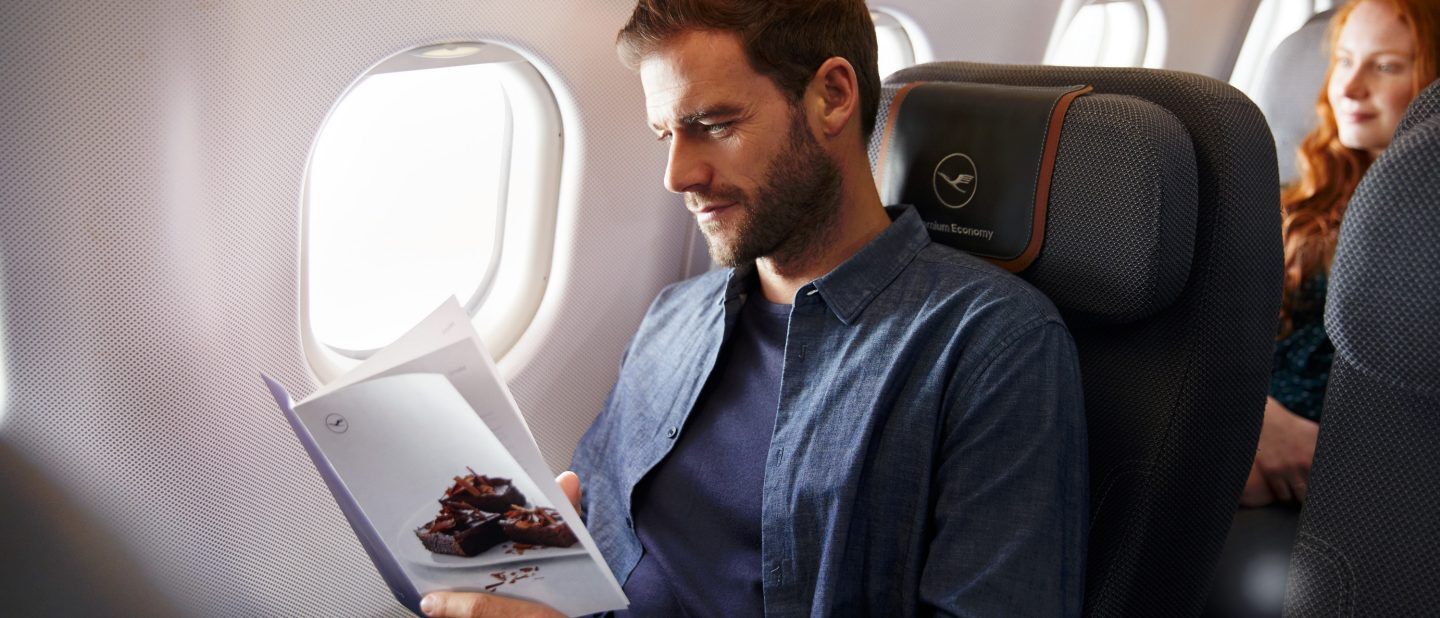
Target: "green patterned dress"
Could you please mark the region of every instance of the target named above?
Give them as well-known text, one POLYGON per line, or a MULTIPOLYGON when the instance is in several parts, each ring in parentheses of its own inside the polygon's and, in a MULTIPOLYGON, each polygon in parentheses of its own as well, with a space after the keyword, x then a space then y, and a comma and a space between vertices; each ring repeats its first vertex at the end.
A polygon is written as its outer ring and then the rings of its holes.
POLYGON ((1334 354, 1334 348, 1324 328, 1324 307, 1328 280, 1325 275, 1319 275, 1302 284, 1298 301, 1291 313, 1293 328, 1289 335, 1277 341, 1274 351, 1270 389, 1270 395, 1292 412, 1314 421, 1320 420, 1325 391, 1334 354))

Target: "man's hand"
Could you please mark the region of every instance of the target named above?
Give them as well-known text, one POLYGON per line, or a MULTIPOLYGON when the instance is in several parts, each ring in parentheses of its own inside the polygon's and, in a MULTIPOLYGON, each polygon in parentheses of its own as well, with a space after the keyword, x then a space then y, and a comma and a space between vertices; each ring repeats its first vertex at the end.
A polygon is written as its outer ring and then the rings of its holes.
POLYGON ((560 486, 574 508, 575 512, 583 517, 581 506, 581 489, 579 477, 574 472, 567 470, 556 477, 556 481, 560 486))
MULTIPOLYGON (((543 618, 563 617, 564 615, 547 606, 537 603, 487 594, 471 592, 436 592, 426 595, 421 602, 421 611, 430 618, 490 618, 494 617, 543 618)), ((557 476, 556 480, 578 513, 580 509, 580 481, 574 472, 566 471, 557 476)))
POLYGON ((545 618, 564 617, 564 615, 549 607, 541 604, 482 593, 466 592, 435 592, 425 596, 421 603, 421 611, 431 618, 545 618))
POLYGON ((1267 398, 1262 428, 1256 457, 1240 502, 1242 506, 1252 507, 1263 506, 1273 502, 1304 502, 1308 492, 1308 484, 1318 433, 1318 424, 1291 412, 1273 398, 1267 398))

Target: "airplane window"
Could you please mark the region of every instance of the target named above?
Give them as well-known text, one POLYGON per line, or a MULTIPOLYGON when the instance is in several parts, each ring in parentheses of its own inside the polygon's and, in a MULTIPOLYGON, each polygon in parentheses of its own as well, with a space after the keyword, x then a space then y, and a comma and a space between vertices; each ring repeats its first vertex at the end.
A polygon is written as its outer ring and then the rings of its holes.
POLYGON ((490 43, 432 45, 398 54, 371 69, 335 105, 317 137, 306 176, 305 299, 307 346, 315 363, 316 341, 337 370, 394 340, 447 297, 455 295, 477 319, 477 327, 497 358, 515 340, 535 308, 514 307, 515 303, 538 305, 539 292, 549 266, 549 236, 536 230, 553 217, 559 177, 559 118, 553 97, 535 68, 514 52, 490 43))
POLYGON ((1045 63, 1081 66, 1158 66, 1164 47, 1164 26, 1159 21, 1159 7, 1152 2, 1140 0, 1087 0, 1071 17, 1057 43, 1052 45, 1045 63))
POLYGON ((1314 14, 1329 7, 1321 7, 1313 0, 1263 0, 1257 10, 1237 59, 1230 83, 1253 98, 1263 64, 1278 45, 1289 35, 1297 30, 1314 14))
POLYGON ((905 28, 893 15, 879 11, 872 11, 871 16, 875 24, 877 37, 879 73, 882 80, 896 71, 916 64, 916 56, 913 44, 905 28))

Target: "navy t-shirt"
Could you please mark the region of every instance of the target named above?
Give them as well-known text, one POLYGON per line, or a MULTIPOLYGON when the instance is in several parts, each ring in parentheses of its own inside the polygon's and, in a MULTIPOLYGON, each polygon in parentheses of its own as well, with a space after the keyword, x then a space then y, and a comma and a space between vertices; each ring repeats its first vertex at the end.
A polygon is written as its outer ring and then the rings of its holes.
POLYGON ((742 307, 732 337, 671 452, 636 488, 633 505, 634 527, 645 552, 624 585, 633 616, 728 616, 761 615, 763 608, 761 576, 761 504, 766 460, 776 417, 790 306, 769 303, 757 292, 751 292, 742 307))

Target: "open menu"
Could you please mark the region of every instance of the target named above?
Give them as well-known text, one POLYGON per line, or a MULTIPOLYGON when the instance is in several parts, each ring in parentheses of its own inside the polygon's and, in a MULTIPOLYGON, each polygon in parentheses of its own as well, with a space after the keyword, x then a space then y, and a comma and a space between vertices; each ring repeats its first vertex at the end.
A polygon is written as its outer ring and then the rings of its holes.
POLYGON ((420 616, 419 601, 428 592, 444 590, 476 591, 540 602, 573 616, 626 608, 628 601, 575 510, 553 478, 524 419, 464 311, 453 297, 400 339, 296 405, 281 385, 266 376, 266 383, 375 566, 400 603, 420 616))

